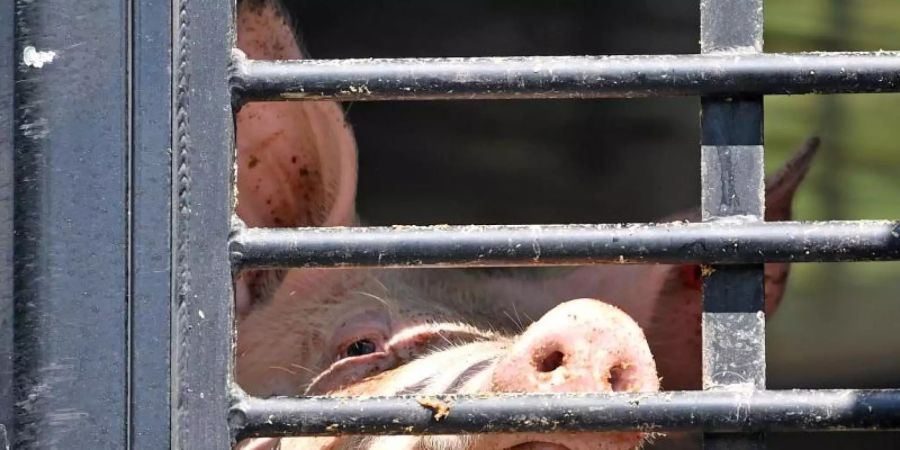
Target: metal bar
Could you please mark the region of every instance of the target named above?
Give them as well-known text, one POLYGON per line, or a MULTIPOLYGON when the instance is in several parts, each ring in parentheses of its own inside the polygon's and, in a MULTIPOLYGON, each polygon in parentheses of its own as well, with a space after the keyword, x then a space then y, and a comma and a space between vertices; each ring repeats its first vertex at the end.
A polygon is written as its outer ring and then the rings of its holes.
POLYGON ((273 61, 246 60, 236 56, 235 93, 243 101, 276 100, 310 100, 333 99, 341 101, 408 100, 437 100, 590 98, 754 94, 789 94, 867 92, 900 92, 900 52, 874 52, 870 53, 728 54, 607 56, 385 59, 273 61))
POLYGON ((554 431, 669 430, 710 430, 729 432, 753 430, 796 431, 900 430, 900 390, 802 390, 741 392, 722 390, 718 391, 677 391, 654 393, 602 394, 519 394, 490 396, 436 396, 428 398, 428 408, 421 397, 409 396, 363 398, 343 397, 271 398, 267 399, 248 398, 236 402, 229 413, 237 438, 353 434, 439 434, 517 432, 547 432, 549 423, 554 431), (432 409, 437 402, 447 406, 448 415, 436 420, 432 409))
POLYGON ((231 446, 227 415, 232 382, 233 324, 232 281, 227 248, 232 213, 234 144, 230 86, 228 82, 232 51, 235 41, 233 1, 209 0, 176 0, 173 4, 174 16, 173 80, 174 100, 172 231, 173 235, 172 350, 172 448, 176 450, 205 448, 225 449, 231 446))
MULTIPOLYGON (((759 93, 749 94, 733 88, 730 92, 710 93, 701 99, 701 188, 702 196, 701 216, 705 222, 731 218, 745 222, 758 222, 764 220, 765 196, 763 132, 763 100, 759 93)), ((705 390, 719 389, 751 391, 765 389, 766 362, 765 353, 764 267, 760 263, 737 266, 715 266, 704 274, 702 325, 702 383, 705 390)), ((701 0, 701 53, 729 56, 736 54, 759 55, 763 49, 763 0, 701 0)), ((762 434, 737 435, 708 433, 704 435, 704 447, 710 449, 765 448, 765 440, 762 434)))
MULTIPOLYGON (((708 388, 742 385, 750 389, 763 389, 765 385, 765 356, 764 277, 762 264, 749 258, 744 263, 757 262, 751 265, 717 266, 706 272, 703 285, 704 310, 703 315, 703 387, 708 388)), ((763 145, 703 145, 701 167, 703 182, 703 216, 706 221, 727 217, 739 217, 739 221, 751 223, 750 227, 761 225, 764 203, 763 164, 763 145)), ((730 103, 704 100, 705 122, 711 122, 718 118, 716 125, 705 127, 711 134, 733 129, 735 133, 724 136, 733 138, 736 133, 758 134, 759 127, 752 122, 761 120, 761 102, 737 100, 730 103), (730 107, 722 105, 735 105, 736 110, 724 111, 730 107)), ((850 245, 851 238, 844 243, 850 245)))
POLYGON ((129 179, 131 195, 131 210, 129 228, 131 242, 130 267, 129 355, 129 450, 168 449, 171 443, 170 426, 171 420, 170 387, 171 319, 170 310, 171 278, 172 122, 172 96, 159 94, 171 92, 172 3, 153 0, 133 0, 132 81, 133 114, 132 118, 133 140, 129 179))
POLYGON ((243 229, 235 234, 230 245, 232 261, 236 268, 338 267, 445 267, 567 265, 603 263, 733 263, 900 260, 900 222, 886 221, 782 222, 723 222, 602 225, 484 226, 382 227, 276 229, 255 228, 243 229))
POLYGON ((14 317, 13 294, 13 201, 13 140, 14 131, 13 116, 14 112, 13 99, 14 77, 15 66, 13 57, 14 51, 14 2, 0 2, 0 449, 9 449, 12 438, 15 404, 13 385, 14 374, 13 361, 13 323, 14 317))
POLYGON ((22 450, 57 448, 90 449, 126 449, 127 359, 127 200, 127 156, 130 151, 128 85, 129 64, 128 3, 114 0, 49 0, 38 2, 15 2, 15 79, 14 182, 14 330, 16 414, 15 441, 11 447, 22 450))

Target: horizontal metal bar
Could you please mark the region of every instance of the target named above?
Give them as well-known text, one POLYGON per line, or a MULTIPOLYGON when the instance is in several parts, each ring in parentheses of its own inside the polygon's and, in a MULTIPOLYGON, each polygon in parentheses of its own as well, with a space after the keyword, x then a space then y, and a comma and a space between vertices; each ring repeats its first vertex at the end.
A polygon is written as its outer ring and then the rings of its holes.
POLYGON ((900 390, 816 390, 748 391, 718 390, 714 391, 675 391, 652 394, 520 394, 491 396, 381 397, 328 397, 245 399, 236 402, 229 413, 232 431, 237 438, 353 434, 377 434, 384 435, 517 432, 638 430, 643 431, 682 430, 698 430, 724 432, 747 431, 799 431, 900 430, 900 390))
POLYGON ((677 222, 665 224, 465 226, 317 228, 282 229, 250 228, 235 232, 229 247, 234 268, 341 267, 464 267, 558 265, 575 265, 601 263, 732 263, 837 261, 879 261, 900 259, 900 222, 886 221, 780 222, 744 222, 723 220, 716 222, 693 223, 677 222))
POLYGON ((632 97, 750 94, 791 94, 861 92, 895 92, 900 90, 900 52, 843 53, 661 55, 615 56, 519 57, 312 60, 274 61, 247 60, 236 49, 234 78, 235 94, 243 101, 276 100, 309 100, 332 99, 343 101, 469 99, 627 98, 632 97))

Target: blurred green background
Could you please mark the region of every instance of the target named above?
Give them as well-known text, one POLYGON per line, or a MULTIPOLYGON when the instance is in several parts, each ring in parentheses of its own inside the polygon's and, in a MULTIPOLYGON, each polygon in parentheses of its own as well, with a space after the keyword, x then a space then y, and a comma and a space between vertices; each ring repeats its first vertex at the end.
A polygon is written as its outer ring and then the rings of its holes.
MULTIPOLYGON (((900 379, 900 267, 898 263, 795 264, 783 309, 771 321, 768 349, 772 382, 778 385, 871 386, 899 386, 900 379)), ((773 168, 788 156, 788 151, 803 136, 813 130, 823 138, 825 146, 808 179, 809 187, 801 191, 796 200, 795 214, 800 219, 900 219, 900 147, 896 143, 900 135, 900 94, 867 94, 860 95, 766 97, 767 166, 773 168)), ((900 48, 900 2, 893 0, 793 0, 766 2, 765 50, 769 52, 894 50, 900 48)))

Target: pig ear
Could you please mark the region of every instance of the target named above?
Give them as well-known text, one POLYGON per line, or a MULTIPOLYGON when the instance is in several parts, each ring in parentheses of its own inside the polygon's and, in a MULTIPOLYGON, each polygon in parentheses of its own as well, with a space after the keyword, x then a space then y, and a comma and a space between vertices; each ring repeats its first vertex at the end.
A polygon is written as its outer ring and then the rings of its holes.
MULTIPOLYGON (((356 144, 340 108, 335 102, 263 102, 244 105, 237 115, 238 214, 248 226, 271 227, 349 225, 353 220, 356 179, 356 144)), ((273 0, 249 0, 239 3, 237 18, 237 45, 249 58, 266 60, 299 59, 303 57, 287 17, 273 0)))
MULTIPOLYGON (((791 220, 793 199, 797 189, 807 174, 813 159, 820 145, 819 137, 810 137, 784 166, 766 180, 766 198, 765 221, 782 221, 791 220)), ((767 311, 772 312, 779 302, 783 294, 790 265, 779 263, 766 264, 765 287, 767 306, 767 311)), ((699 266, 683 266, 679 268, 677 277, 681 281, 680 285, 692 288, 698 289, 701 283, 699 266)), ((671 216, 669 220, 699 220, 700 214, 698 209, 688 212, 671 216)))
MULTIPOLYGON (((798 152, 777 172, 771 177, 767 179, 765 221, 786 221, 792 219, 793 198, 799 186, 808 172, 820 144, 820 138, 812 137, 806 141, 798 152)), ((790 267, 788 263, 771 263, 765 265, 765 288, 766 310, 767 314, 772 314, 780 302, 785 290, 790 267)))
MULTIPOLYGON (((647 332, 666 389, 685 389, 694 388, 699 380, 700 364, 700 297, 702 281, 702 270, 698 265, 684 265, 661 268, 648 265, 644 277, 649 280, 660 279, 655 270, 665 270, 662 283, 656 296, 652 322, 647 332)), ((766 221, 790 221, 793 197, 808 170, 819 145, 818 138, 809 138, 793 158, 766 181, 766 221)), ((770 263, 765 265, 765 307, 767 315, 773 313, 783 296, 789 271, 789 263, 770 263)), ((699 219, 699 209, 674 216, 670 219, 699 219)))
MULTIPOLYGON (((335 102, 264 102, 245 104, 238 113, 236 123, 237 157, 237 214, 247 226, 260 227, 333 226, 351 224, 354 220, 354 206, 356 179, 356 148, 354 139, 340 107, 335 102)), ((249 58, 265 60, 299 59, 303 57, 287 15, 274 0, 244 0, 237 5, 237 45, 249 58)), ((282 282, 284 271, 249 271, 240 275, 236 283, 237 312, 240 317, 247 313, 251 305, 269 298, 282 282)))
POLYGON ((766 202, 765 221, 783 221, 791 219, 793 198, 796 191, 808 172, 812 161, 820 145, 820 139, 816 137, 810 137, 789 161, 777 172, 772 176, 767 178, 766 185, 766 202))

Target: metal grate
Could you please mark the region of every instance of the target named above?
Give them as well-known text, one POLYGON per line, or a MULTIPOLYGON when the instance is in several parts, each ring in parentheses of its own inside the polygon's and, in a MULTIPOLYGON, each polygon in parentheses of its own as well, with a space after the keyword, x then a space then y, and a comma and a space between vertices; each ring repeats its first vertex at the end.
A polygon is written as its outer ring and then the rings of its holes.
POLYGON ((236 228, 230 247, 234 268, 313 267, 449 267, 582 264, 605 262, 698 262, 719 264, 704 281, 703 334, 703 392, 597 395, 520 395, 489 398, 447 396, 454 405, 454 417, 438 422, 411 397, 367 399, 237 399, 230 413, 235 437, 322 435, 345 433, 396 434, 520 431, 540 431, 549 420, 557 428, 575 431, 630 429, 693 429, 706 431, 706 447, 763 446, 762 430, 895 428, 900 422, 900 393, 893 391, 766 391, 763 300, 763 262, 897 259, 900 248, 897 222, 763 223, 762 94, 781 94, 900 91, 900 59, 897 54, 762 54, 762 1, 707 0, 701 2, 702 55, 657 56, 418 59, 268 62, 247 60, 237 51, 234 58, 237 101, 334 99, 355 101, 538 98, 585 98, 702 95, 702 224, 651 224, 583 226, 498 226, 281 230, 236 228))
POLYGON ((255 436, 539 431, 547 419, 559 430, 703 430, 708 448, 761 448, 767 431, 900 430, 900 390, 766 390, 762 262, 900 260, 900 221, 763 222, 763 95, 900 92, 899 52, 762 54, 762 0, 700 0, 702 54, 649 56, 251 61, 234 48, 234 5, 222 0, 82 0, 0 3, 0 69, 0 88, 15 95, 0 98, 0 209, 0 228, 0 447, 24 448, 227 449, 238 439, 255 436), (439 422, 412 397, 259 399, 246 396, 232 383, 233 309, 232 275, 240 269, 281 267, 447 267, 564 265, 626 262, 714 264, 716 269, 704 279, 703 336, 704 391, 645 394, 451 396, 455 412, 439 422), (233 108, 248 101, 328 99, 362 101, 684 96, 702 97, 702 224, 668 224, 290 229, 241 229, 233 219, 233 108), (36 51, 55 50, 55 58, 40 67, 18 60, 30 46, 36 51))
POLYGON ((463 432, 541 431, 547 422, 564 431, 702 429, 707 448, 764 447, 764 431, 862 429, 896 429, 900 423, 900 391, 769 391, 765 389, 765 327, 763 309, 763 262, 892 260, 900 258, 900 225, 895 222, 763 222, 763 94, 781 94, 900 91, 900 53, 842 53, 762 54, 762 0, 702 0, 701 5, 701 55, 335 60, 270 62, 248 60, 237 50, 234 56, 235 101, 330 99, 360 101, 403 100, 592 98, 700 95, 702 107, 702 223, 575 226, 497 226, 310 229, 234 229, 230 249, 234 269, 290 267, 449 267, 547 265, 639 262, 716 264, 703 283, 703 392, 666 392, 653 395, 639 394, 506 395, 490 398, 447 395, 455 414, 438 422, 410 396, 371 399, 285 398, 264 400, 237 396, 230 415, 234 437, 354 434, 443 434, 463 432))

